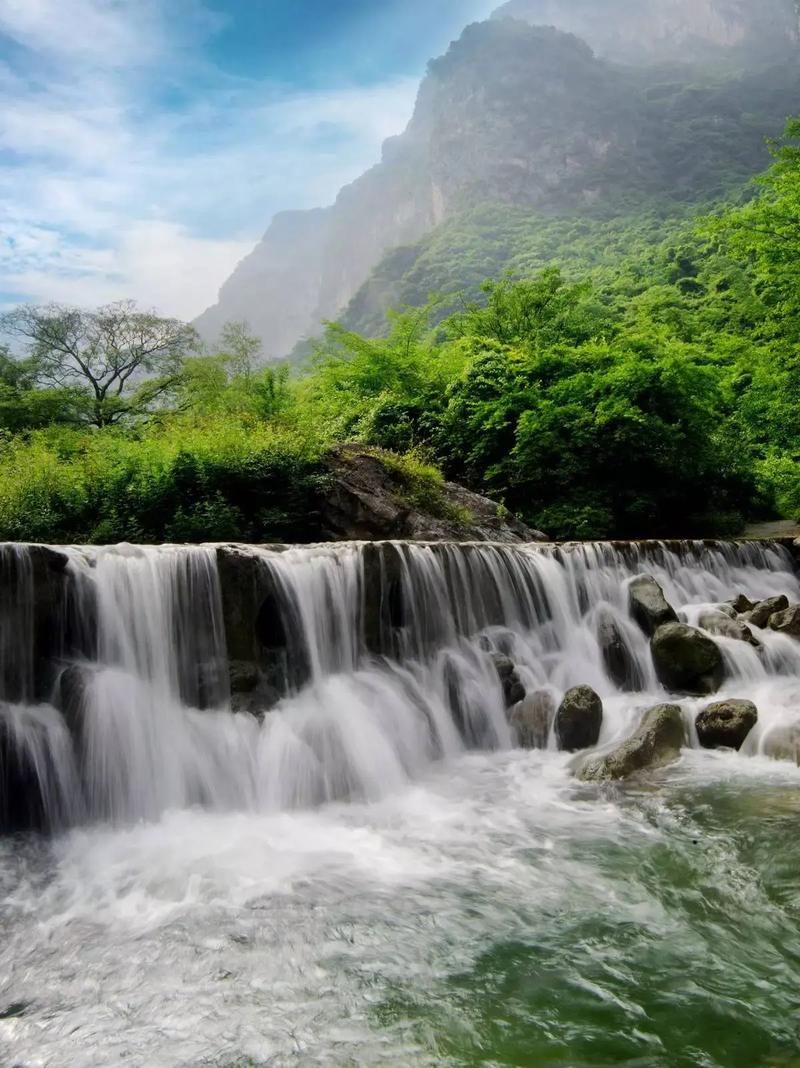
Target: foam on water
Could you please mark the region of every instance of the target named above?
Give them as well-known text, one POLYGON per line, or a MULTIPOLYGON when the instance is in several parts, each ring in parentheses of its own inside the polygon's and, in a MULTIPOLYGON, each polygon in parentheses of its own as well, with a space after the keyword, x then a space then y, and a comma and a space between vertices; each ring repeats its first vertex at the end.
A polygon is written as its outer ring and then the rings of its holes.
MULTIPOLYGON (((283 551, 239 548, 267 593, 258 613, 280 697, 262 719, 231 711, 223 588, 217 547, 69 549, 63 631, 46 647, 54 672, 49 694, 33 669, 42 643, 33 612, 35 569, 24 546, 0 552, 15 603, 0 604, 0 738, 6 773, 32 768, 54 836, 0 840, 0 1064, 80 1068, 123 1063, 140 1068, 265 1065, 632 1064, 654 1066, 789 1064, 800 1046, 794 1020, 800 975, 796 765, 760 756, 775 732, 792 732, 800 718, 800 642, 760 631, 764 652, 718 637, 728 671, 720 697, 750 698, 760 717, 741 754, 686 750, 680 763, 636 786, 600 788, 576 783, 566 754, 514 751, 493 654, 511 658, 526 688, 561 693, 586 682, 604 697, 603 746, 630 733, 644 708, 668 697, 655 679, 647 640, 629 616, 627 585, 636 574, 652 574, 686 621, 736 594, 800 596, 793 560, 780 546, 697 544, 640 547, 326 546, 283 551), (609 677, 597 631, 611 620, 635 663, 635 689, 625 691, 609 677)), ((680 697, 688 724, 704 702, 680 697)))

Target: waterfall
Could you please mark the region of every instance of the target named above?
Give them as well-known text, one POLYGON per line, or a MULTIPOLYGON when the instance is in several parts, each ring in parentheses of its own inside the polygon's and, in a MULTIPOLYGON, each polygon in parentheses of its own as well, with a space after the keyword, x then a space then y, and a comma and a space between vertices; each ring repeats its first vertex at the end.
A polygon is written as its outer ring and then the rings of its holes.
MULTIPOLYGON (((790 549, 776 543, 710 543, 694 542, 553 546, 357 543, 274 549, 244 546, 55 548, 0 545, 0 827, 61 827, 80 822, 154 819, 167 810, 199 806, 217 809, 282 810, 336 800, 377 800, 423 773, 432 762, 473 749, 498 749, 514 745, 507 712, 511 681, 517 693, 548 693, 555 703, 573 685, 588 684, 604 699, 601 746, 630 734, 644 708, 668 697, 655 676, 648 639, 629 614, 628 585, 636 575, 651 574, 684 621, 697 626, 704 610, 742 593, 756 600, 781 593, 800 601, 800 585, 790 549), (611 630, 624 657, 625 678, 612 668, 601 636, 611 630)), ((758 752, 771 732, 791 729, 800 718, 800 641, 760 630, 761 650, 731 638, 716 637, 727 667, 722 696, 747 697, 760 707, 759 725, 747 740, 747 751, 758 752)), ((680 697, 688 722, 700 702, 680 697)))

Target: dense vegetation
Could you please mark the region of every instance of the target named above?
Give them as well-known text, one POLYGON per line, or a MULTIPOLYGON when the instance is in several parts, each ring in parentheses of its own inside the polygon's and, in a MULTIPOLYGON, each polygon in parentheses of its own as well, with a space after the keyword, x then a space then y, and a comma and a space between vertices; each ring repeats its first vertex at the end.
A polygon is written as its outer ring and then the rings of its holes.
MULTIPOLYGON (((258 343, 232 324, 218 353, 202 355, 190 330, 120 307, 87 315, 57 308, 11 313, 4 325, 31 341, 25 360, 0 354, 0 538, 62 541, 252 539, 302 540, 314 536, 314 502, 324 476, 323 452, 336 441, 355 440, 428 460, 558 537, 734 534, 748 517, 800 514, 800 121, 794 121, 774 149, 774 165, 741 200, 700 218, 640 216, 603 222, 555 221, 536 229, 534 252, 514 260, 514 273, 484 284, 481 299, 445 297, 392 315, 387 337, 373 338, 336 323, 328 327, 309 369, 290 378, 283 368, 259 365, 258 343), (123 333, 113 346, 107 344, 109 317, 123 333)), ((479 215, 491 248, 492 213, 527 233, 534 224, 520 209, 485 208, 479 215)))

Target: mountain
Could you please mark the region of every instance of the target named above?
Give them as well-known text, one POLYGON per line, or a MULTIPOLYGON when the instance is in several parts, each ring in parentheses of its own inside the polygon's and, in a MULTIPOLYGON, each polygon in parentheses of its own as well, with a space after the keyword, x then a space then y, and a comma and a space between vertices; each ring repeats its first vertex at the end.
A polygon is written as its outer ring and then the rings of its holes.
POLYGON ((734 50, 753 60, 773 57, 798 38, 798 6, 790 0, 783 3, 772 3, 759 0, 606 0, 602 4, 595 0, 508 0, 492 15, 494 19, 513 18, 537 25, 550 25, 584 38, 599 55, 622 62, 642 65, 656 61, 710 61, 734 50))
MULTIPOLYGON (((601 8, 596 0, 510 0, 489 21, 468 26, 446 54, 429 65, 408 130, 384 144, 381 162, 343 190, 330 208, 278 214, 260 243, 221 288, 218 302, 195 323, 203 336, 212 341, 228 319, 246 319, 272 359, 287 356, 297 342, 318 332, 321 321, 341 316, 352 300, 349 321, 378 331, 386 308, 410 290, 404 283, 433 239, 477 213, 501 213, 500 231, 469 241, 474 264, 502 270, 508 259, 504 225, 557 217, 612 219, 655 204, 677 207, 719 195, 759 170, 767 159, 763 138, 778 131, 800 102, 800 80, 796 60, 796 17, 792 0, 763 0, 757 5, 738 0, 610 0, 601 8)), ((460 286, 470 271, 456 260, 428 278, 431 288, 460 286)))

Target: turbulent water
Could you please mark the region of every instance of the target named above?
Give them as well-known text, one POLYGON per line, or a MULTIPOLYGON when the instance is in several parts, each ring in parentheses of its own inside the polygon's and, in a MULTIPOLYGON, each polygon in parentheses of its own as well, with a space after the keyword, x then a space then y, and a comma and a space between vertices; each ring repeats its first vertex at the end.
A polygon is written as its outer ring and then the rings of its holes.
MULTIPOLYGON (((216 549, 68 549, 64 636, 47 647, 53 673, 43 694, 34 653, 43 643, 31 605, 36 581, 27 549, 5 550, 15 604, 0 604, 1 720, 6 747, 35 777, 51 835, 22 834, 0 841, 0 1064, 33 1066, 354 1065, 800 1065, 798 892, 800 773, 793 763, 766 759, 770 738, 800 719, 800 642, 765 631, 763 652, 720 637, 728 669, 721 695, 751 698, 760 718, 741 755, 687 749, 679 764, 631 787, 588 787, 575 782, 566 753, 514 750, 492 652, 511 657, 527 690, 549 688, 557 699, 570 686, 588 682, 604 697, 603 745, 629 734, 643 709, 666 697, 653 672, 646 639, 628 617, 627 582, 638 573, 653 574, 686 620, 696 623, 703 607, 738 594, 800 596, 790 554, 779 546, 680 546, 532 548, 402 546, 379 552, 377 570, 363 545, 243 552, 270 581, 257 621, 261 643, 281 665, 278 700, 262 719, 232 712, 227 670, 231 641, 230 592, 216 549), (609 679, 597 636, 599 622, 610 617, 624 636, 639 679, 637 692, 623 692, 609 679), (77 699, 67 702, 69 672, 81 671, 77 699)), ((703 701, 681 699, 688 725, 703 701)))

